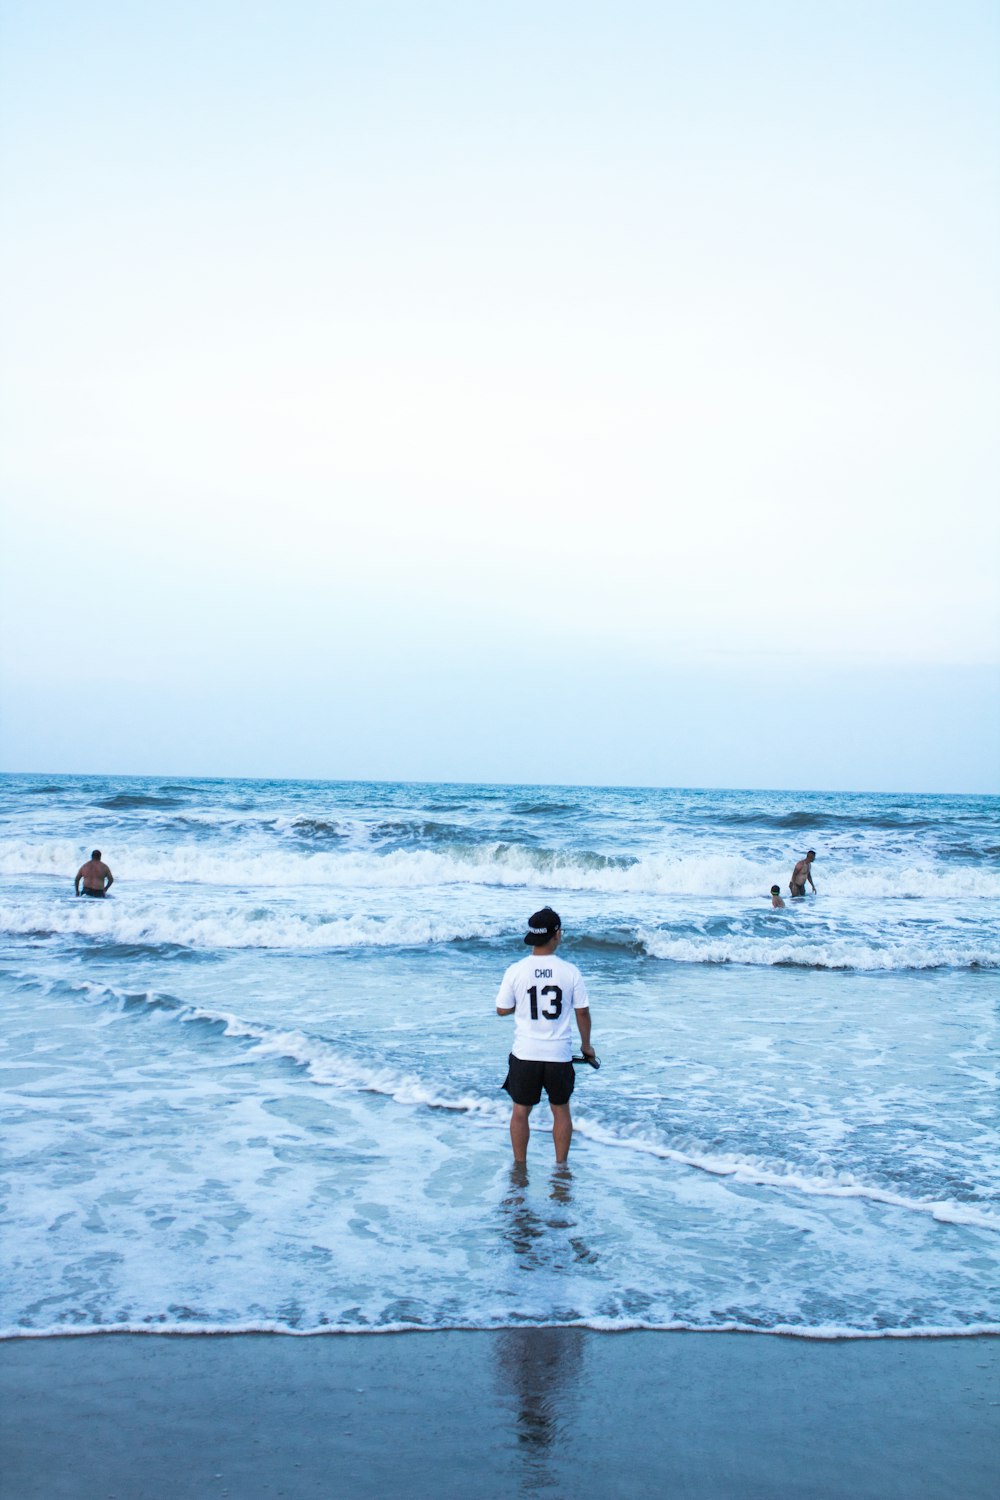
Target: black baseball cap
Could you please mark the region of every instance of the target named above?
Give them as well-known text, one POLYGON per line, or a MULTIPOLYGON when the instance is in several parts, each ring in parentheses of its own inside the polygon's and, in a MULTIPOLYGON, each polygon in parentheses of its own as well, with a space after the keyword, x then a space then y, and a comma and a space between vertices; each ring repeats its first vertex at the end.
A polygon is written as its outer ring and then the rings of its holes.
POLYGON ((528 930, 523 940, 525 944, 536 946, 543 946, 550 941, 555 932, 561 928, 561 921, 559 915, 550 907, 545 907, 532 914, 529 919, 528 930))

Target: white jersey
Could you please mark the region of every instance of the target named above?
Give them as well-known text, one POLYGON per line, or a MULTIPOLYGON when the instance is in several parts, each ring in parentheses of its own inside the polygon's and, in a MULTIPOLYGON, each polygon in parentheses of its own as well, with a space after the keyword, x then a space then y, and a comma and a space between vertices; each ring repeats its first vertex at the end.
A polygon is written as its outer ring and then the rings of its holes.
POLYGON ((523 1060, 570 1061, 573 1053, 571 1027, 572 1011, 590 1008, 588 995, 580 970, 553 954, 549 955, 530 955, 510 966, 504 975, 496 1000, 497 1009, 515 1011, 515 1037, 512 1049, 513 1055, 523 1060))

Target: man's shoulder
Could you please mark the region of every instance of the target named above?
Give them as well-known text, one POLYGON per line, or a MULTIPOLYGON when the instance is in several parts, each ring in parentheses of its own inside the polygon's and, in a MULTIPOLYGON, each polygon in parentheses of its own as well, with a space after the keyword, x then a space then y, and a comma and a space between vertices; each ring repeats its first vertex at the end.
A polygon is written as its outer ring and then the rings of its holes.
POLYGON ((580 970, 575 964, 568 960, 558 956, 557 961, 561 968, 563 974, 575 980, 582 980, 582 975, 580 970))

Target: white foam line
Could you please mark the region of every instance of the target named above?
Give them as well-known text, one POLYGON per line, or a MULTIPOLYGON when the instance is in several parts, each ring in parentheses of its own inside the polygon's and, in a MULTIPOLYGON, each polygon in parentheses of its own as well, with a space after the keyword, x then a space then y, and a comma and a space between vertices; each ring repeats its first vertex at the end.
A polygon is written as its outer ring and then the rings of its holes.
POLYGON ((928 1214, 938 1222, 1000 1232, 1000 1217, 945 1200, 930 1201, 914 1199, 857 1183, 830 1183, 793 1173, 783 1173, 743 1160, 686 1152, 648 1140, 616 1136, 582 1118, 574 1121, 575 1129, 587 1137, 607 1146, 635 1151, 671 1161, 717 1176, 731 1177, 736 1181, 800 1192, 810 1196, 863 1199, 908 1211, 928 1214))
POLYGON ((225 1034, 254 1042, 252 1053, 286 1059, 302 1067, 313 1080, 322 1085, 337 1085, 387 1096, 402 1104, 505 1119, 503 1108, 494 1102, 466 1095, 456 1098, 435 1094, 414 1076, 395 1073, 389 1068, 372 1070, 357 1064, 345 1062, 330 1045, 316 1040, 297 1030, 280 1030, 244 1021, 232 1014, 218 1013, 194 1007, 185 1007, 176 1013, 178 1019, 186 1021, 201 1020, 224 1025, 225 1034))
POLYGON ((1000 949, 968 948, 940 945, 929 947, 898 941, 879 948, 859 940, 843 939, 826 941, 804 938, 786 942, 747 938, 742 936, 711 938, 675 937, 641 928, 636 937, 651 958, 685 964, 776 966, 796 966, 834 970, 889 971, 947 968, 995 968, 1000 966, 1000 949))
POLYGON ((223 949, 283 949, 311 951, 379 947, 413 947, 497 937, 505 930, 500 923, 471 920, 463 925, 425 918, 391 918, 380 920, 360 916, 330 920, 306 919, 289 913, 257 917, 238 912, 199 917, 160 911, 146 901, 118 909, 105 902, 79 902, 66 906, 36 904, 17 911, 0 909, 0 932, 12 936, 69 937, 140 946, 167 944, 207 951, 223 949))
POLYGON ((765 1327, 733 1321, 709 1326, 682 1320, 663 1322, 595 1317, 587 1319, 539 1321, 461 1321, 436 1324, 401 1322, 382 1324, 323 1324, 304 1329, 292 1328, 277 1321, 263 1320, 232 1324, 204 1323, 177 1324, 134 1322, 80 1326, 51 1325, 37 1330, 13 1325, 0 1329, 0 1342, 106 1335, 138 1335, 154 1337, 216 1337, 252 1335, 274 1335, 292 1338, 313 1338, 362 1334, 374 1336, 411 1333, 466 1332, 499 1332, 543 1328, 579 1328, 605 1334, 644 1331, 670 1333, 738 1334, 795 1338, 817 1342, 994 1337, 1000 1335, 1000 1324, 861 1329, 840 1325, 823 1325, 813 1328, 784 1324, 765 1327))

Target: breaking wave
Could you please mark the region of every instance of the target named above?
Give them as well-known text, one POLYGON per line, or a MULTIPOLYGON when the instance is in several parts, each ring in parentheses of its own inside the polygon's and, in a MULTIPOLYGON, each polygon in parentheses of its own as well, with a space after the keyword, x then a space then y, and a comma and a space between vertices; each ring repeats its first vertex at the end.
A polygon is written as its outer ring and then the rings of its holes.
MULTIPOLYGON (((0 910, 0 933, 39 940, 71 939, 117 950, 118 956, 137 956, 155 949, 212 952, 273 949, 305 951, 376 948, 417 948, 461 942, 495 942, 512 938, 510 923, 501 916, 492 919, 411 913, 383 916, 362 912, 301 914, 276 905, 235 905, 200 913, 185 903, 113 898, 105 902, 74 900, 26 903, 15 909, 0 910)), ((948 968, 1000 968, 1000 941, 991 948, 971 934, 963 941, 960 928, 948 940, 930 944, 916 936, 876 937, 870 932, 808 931, 795 935, 691 931, 690 927, 671 930, 615 923, 573 935, 567 956, 591 954, 638 954, 678 964, 772 966, 878 972, 948 968)))
POLYGON ((267 949, 319 950, 394 947, 424 947, 428 945, 500 937, 505 930, 502 922, 450 922, 414 915, 380 919, 366 915, 305 917, 285 912, 262 909, 195 915, 188 911, 179 912, 142 902, 140 909, 129 909, 123 901, 85 902, 70 901, 67 908, 50 905, 25 906, 14 912, 0 912, 0 933, 40 940, 72 937, 115 947, 124 956, 150 950, 178 948, 209 950, 267 949))
POLYGON ((925 946, 918 942, 892 941, 877 945, 856 936, 840 938, 825 936, 820 942, 806 938, 783 942, 744 936, 680 936, 640 929, 637 939, 650 957, 682 964, 737 965, 868 971, 926 970, 944 968, 975 968, 992 969, 1000 967, 1000 944, 994 948, 960 944, 925 946))
MULTIPOLYGON (((170 848, 128 846, 111 862, 121 891, 128 881, 261 888, 327 885, 343 889, 465 885, 537 888, 541 883, 549 892, 592 891, 608 894, 760 899, 775 880, 784 886, 787 873, 739 855, 658 853, 637 857, 533 847, 514 842, 475 843, 456 841, 443 847, 414 849, 279 850, 210 850, 195 842, 170 848)), ((821 895, 850 896, 853 901, 924 898, 973 901, 1000 897, 1000 872, 971 866, 949 868, 917 863, 892 867, 846 863, 816 873, 821 895)), ((0 852, 0 876, 57 876, 70 881, 82 858, 79 846, 62 840, 36 844, 10 844, 0 852)))

